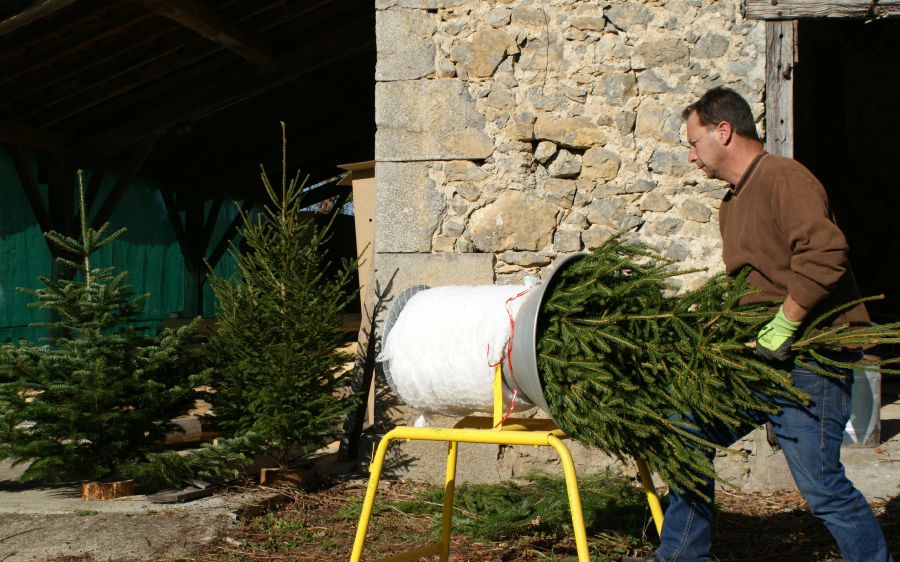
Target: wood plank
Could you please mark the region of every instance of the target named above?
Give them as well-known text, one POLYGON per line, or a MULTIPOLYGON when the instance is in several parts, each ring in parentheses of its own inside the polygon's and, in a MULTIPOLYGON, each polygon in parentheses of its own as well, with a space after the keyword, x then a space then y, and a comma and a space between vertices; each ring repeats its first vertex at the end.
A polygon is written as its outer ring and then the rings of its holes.
POLYGON ((745 0, 745 16, 749 19, 762 19, 769 20, 820 17, 866 18, 870 19, 900 16, 900 1, 846 0, 832 0, 828 1, 812 0, 745 0))
POLYGON ((36 179, 29 169, 22 150, 17 145, 9 145, 7 148, 15 170, 18 176, 30 206, 43 233, 53 230, 53 226, 48 209, 41 195, 36 179))
POLYGON ((768 152, 789 157, 793 157, 794 137, 793 112, 793 71, 795 60, 795 36, 796 20, 766 22, 766 124, 765 147, 768 152))
POLYGON ((63 152, 65 147, 64 137, 60 134, 49 130, 3 119, 0 119, 0 142, 29 148, 38 151, 58 154, 63 152))
POLYGON ((274 64, 275 60, 269 49, 239 26, 226 21, 200 3, 190 0, 139 0, 141 4, 162 16, 170 19, 218 45, 226 48, 253 63, 260 66, 270 66, 274 64))
POLYGON ((114 482, 82 482, 82 501, 102 501, 115 499, 134 495, 134 480, 126 480, 114 482))
POLYGON ((49 16, 63 9, 76 2, 78 0, 43 0, 41 1, 36 1, 23 10, 12 16, 0 22, 0 37, 4 36, 16 30, 29 24, 49 16))

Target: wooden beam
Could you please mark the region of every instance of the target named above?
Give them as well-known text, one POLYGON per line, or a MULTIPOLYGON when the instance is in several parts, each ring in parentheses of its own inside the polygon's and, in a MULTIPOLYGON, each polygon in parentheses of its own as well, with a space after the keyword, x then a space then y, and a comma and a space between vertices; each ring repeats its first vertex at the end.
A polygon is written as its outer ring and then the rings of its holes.
POLYGON ((187 267, 194 267, 193 262, 187 258, 193 253, 192 246, 186 232, 183 221, 181 219, 171 190, 165 186, 161 186, 159 190, 162 198, 172 227, 187 267))
POLYGON ((900 16, 900 1, 866 0, 745 0, 744 12, 747 19, 759 19, 770 20, 819 17, 854 18, 864 18, 871 19, 900 16))
POLYGON ((237 25, 227 22, 205 6, 193 0, 138 0, 141 4, 162 16, 172 20, 181 25, 194 31, 214 43, 230 50, 249 61, 260 66, 270 66, 274 64, 275 60, 269 49, 237 25))
POLYGON ((200 245, 204 254, 208 247, 212 237, 224 199, 221 195, 213 199, 213 201, 204 221, 204 225, 202 237, 200 245))
POLYGON ((18 176, 27 199, 37 221, 43 233, 53 230, 53 226, 48 209, 41 196, 37 181, 29 169, 23 153, 19 147, 15 145, 8 145, 7 149, 11 158, 13 165, 18 176))
POLYGON ((0 119, 0 142, 29 148, 38 151, 59 154, 64 151, 65 143, 62 135, 51 131, 11 121, 0 119))
POLYGON ((313 40, 309 40, 289 56, 284 63, 280 63, 263 74, 253 73, 239 74, 225 82, 208 84, 151 111, 144 112, 110 129, 101 132, 81 142, 74 152, 76 156, 101 158, 112 155, 120 148, 144 139, 155 132, 183 123, 209 116, 328 66, 334 65, 372 50, 373 44, 348 42, 346 38, 357 36, 364 32, 371 32, 372 18, 366 17, 332 30, 313 40))
POLYGON ((5 82, 14 83, 21 77, 35 71, 35 67, 52 67, 61 59, 78 52, 83 52, 89 47, 107 40, 111 38, 129 34, 129 29, 137 27, 152 18, 152 14, 144 13, 135 16, 127 12, 118 13, 114 12, 111 17, 94 24, 90 29, 82 30, 78 33, 70 33, 49 44, 36 47, 26 56, 19 56, 13 62, 3 63, 3 78, 5 82))
POLYGON ((225 231, 214 249, 206 261, 209 268, 213 270, 224 255, 228 248, 229 244, 234 238, 240 225, 243 221, 243 216, 248 216, 254 205, 246 201, 241 205, 241 211, 234 218, 225 231))
POLYGON ((131 185, 156 144, 160 135, 156 134, 148 139, 132 153, 126 166, 121 172, 115 185, 92 221, 93 228, 98 228, 109 220, 112 213, 119 204, 127 189, 131 185))
POLYGON ((789 157, 793 156, 794 135, 793 116, 793 71, 796 60, 795 55, 796 20, 766 22, 766 124, 765 147, 768 152, 789 157))
POLYGON ((29 24, 49 16, 63 9, 76 2, 76 0, 37 0, 23 10, 12 16, 0 22, 0 37, 4 36, 16 30, 29 24))

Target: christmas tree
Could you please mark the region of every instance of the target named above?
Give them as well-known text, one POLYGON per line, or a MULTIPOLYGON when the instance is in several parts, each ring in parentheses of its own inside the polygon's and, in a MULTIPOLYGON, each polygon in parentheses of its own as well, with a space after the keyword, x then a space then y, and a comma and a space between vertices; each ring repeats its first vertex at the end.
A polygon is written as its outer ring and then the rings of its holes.
MULTIPOLYGON (((802 402, 808 398, 792 386, 789 373, 756 358, 747 344, 773 316, 767 305, 740 305, 741 298, 755 291, 743 277, 715 276, 699 289, 675 295, 669 279, 683 274, 645 245, 625 242, 619 235, 581 259, 574 260, 554 277, 540 316, 537 347, 538 365, 545 396, 555 421, 575 439, 615 455, 639 457, 677 489, 696 489, 704 477, 715 477, 708 455, 715 446, 695 436, 696 425, 736 427, 751 422, 749 411, 775 412, 784 401, 802 402)), ((851 329, 846 326, 818 330, 818 325, 835 310, 813 321, 793 346, 799 363, 805 361, 800 351, 826 364, 853 368, 820 355, 826 348, 900 342, 900 324, 851 329)), ((829 372, 808 363, 806 367, 833 377, 829 372)))
MULTIPOLYGON (((42 325, 50 331, 42 346, 25 340, 0 347, 0 458, 29 464, 20 480, 104 479, 155 472, 164 483, 179 480, 166 469, 152 466, 164 433, 172 429, 168 420, 186 412, 195 399, 191 376, 180 367, 195 328, 193 324, 152 337, 133 324, 147 295, 135 296, 127 282, 127 273, 91 266, 91 256, 123 234, 124 228, 107 235, 109 223, 96 230, 89 228, 85 217, 82 174, 78 172, 81 230, 80 240, 49 231, 47 238, 58 250, 58 261, 74 274, 71 279, 38 277, 42 285, 39 289, 19 289, 37 299, 29 306, 50 311, 52 320, 42 325)), ((170 462, 185 475, 184 465, 170 462)))
POLYGON ((330 237, 328 228, 317 228, 311 213, 304 212, 303 185, 297 174, 289 181, 286 168, 286 143, 282 122, 283 146, 280 190, 276 191, 263 167, 260 178, 271 200, 256 217, 245 216, 241 232, 245 251, 229 250, 237 265, 237 274, 229 279, 213 276, 210 281, 220 309, 220 319, 211 346, 218 365, 210 384, 215 388, 214 409, 223 434, 256 441, 258 452, 266 452, 285 468, 297 457, 322 445, 350 406, 349 398, 338 391, 347 384, 342 368, 352 357, 337 350, 344 342, 340 315, 356 294, 348 290, 355 273, 356 263, 345 263, 334 273, 323 245, 330 237))

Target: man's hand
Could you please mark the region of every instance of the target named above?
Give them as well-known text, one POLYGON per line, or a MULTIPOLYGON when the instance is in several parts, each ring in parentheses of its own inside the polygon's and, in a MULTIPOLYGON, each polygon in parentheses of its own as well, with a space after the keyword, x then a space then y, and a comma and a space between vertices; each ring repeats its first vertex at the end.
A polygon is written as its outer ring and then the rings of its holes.
POLYGON ((769 361, 777 361, 782 362, 790 359, 791 346, 794 341, 794 333, 801 323, 800 321, 791 321, 783 314, 783 309, 779 308, 775 316, 758 334, 754 353, 762 359, 769 361))

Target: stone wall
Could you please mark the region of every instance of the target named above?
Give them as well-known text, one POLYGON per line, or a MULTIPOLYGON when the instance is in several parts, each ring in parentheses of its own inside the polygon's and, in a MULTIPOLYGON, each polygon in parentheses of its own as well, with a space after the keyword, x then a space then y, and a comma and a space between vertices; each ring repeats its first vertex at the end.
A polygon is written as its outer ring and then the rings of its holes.
POLYGON ((433 254, 454 254, 440 263, 477 262, 500 283, 517 281, 524 273, 538 274, 559 255, 596 247, 616 231, 633 228, 636 236, 689 267, 720 268, 716 210, 724 186, 706 179, 687 162, 680 110, 713 85, 729 85, 745 95, 761 116, 765 65, 763 24, 743 20, 737 0, 610 1, 536 0, 477 1, 455 0, 377 0, 376 137, 377 187, 376 266, 389 254, 419 254, 426 270, 433 254))
MULTIPOLYGON (((395 275, 394 292, 416 283, 443 284, 512 283, 527 274, 539 276, 558 256, 595 247, 623 228, 688 268, 721 269, 717 211, 725 184, 708 180, 688 162, 680 111, 710 87, 724 84, 742 93, 762 118, 765 83, 765 25, 743 19, 738 0, 494 0, 376 0, 377 43, 376 94, 376 276, 382 284, 395 275)), ((704 274, 681 278, 684 289, 702 283, 704 274)))

